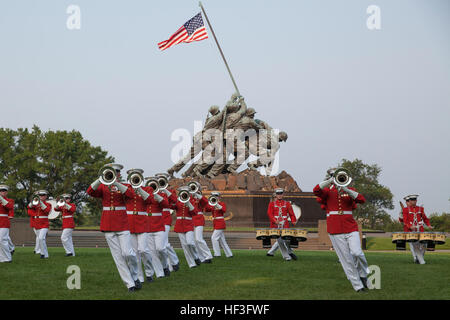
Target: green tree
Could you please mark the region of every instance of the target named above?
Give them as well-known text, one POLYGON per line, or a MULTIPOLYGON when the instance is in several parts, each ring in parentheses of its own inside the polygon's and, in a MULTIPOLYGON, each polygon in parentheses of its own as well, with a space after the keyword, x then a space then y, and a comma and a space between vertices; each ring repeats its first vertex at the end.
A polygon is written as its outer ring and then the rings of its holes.
POLYGON ((364 163, 358 159, 351 161, 344 158, 338 166, 349 170, 352 178, 352 186, 365 197, 366 203, 359 205, 355 211, 354 209, 354 215, 357 220, 362 222, 363 227, 373 229, 382 227, 387 224, 392 223, 392 219, 385 209, 394 209, 393 200, 393 196, 389 188, 380 184, 378 180, 382 169, 377 164, 369 165, 364 163))
MULTIPOLYGON (((113 162, 114 158, 109 156, 99 147, 95 147, 82 137, 81 133, 77 131, 52 131, 42 132, 36 125, 30 130, 21 128, 16 131, 9 129, 0 128, 0 173, 1 181, 9 185, 10 189, 9 196, 16 201, 16 216, 27 216, 26 207, 35 191, 45 189, 55 198, 63 193, 71 193, 73 202, 77 205, 77 214, 74 219, 79 225, 85 217, 81 212, 88 212, 94 215, 101 215, 100 207, 97 201, 87 196, 86 191, 88 187, 98 176, 98 171, 105 163, 113 162), (87 210, 83 210, 83 206, 87 206, 87 210)), ((56 226, 62 224, 58 219, 51 223, 56 226)))

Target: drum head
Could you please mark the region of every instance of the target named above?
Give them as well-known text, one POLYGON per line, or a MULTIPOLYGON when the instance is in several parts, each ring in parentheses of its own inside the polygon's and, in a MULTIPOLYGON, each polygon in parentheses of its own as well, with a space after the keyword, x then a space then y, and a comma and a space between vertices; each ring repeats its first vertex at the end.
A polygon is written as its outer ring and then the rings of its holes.
POLYGON ((300 219, 301 215, 301 208, 297 205, 293 203, 292 204, 293 211, 295 215, 297 222, 300 219))
POLYGON ((60 212, 55 210, 57 202, 55 201, 57 200, 47 200, 47 202, 49 202, 51 204, 52 208, 48 216, 49 221, 50 220, 53 220, 57 218, 60 214, 60 212))

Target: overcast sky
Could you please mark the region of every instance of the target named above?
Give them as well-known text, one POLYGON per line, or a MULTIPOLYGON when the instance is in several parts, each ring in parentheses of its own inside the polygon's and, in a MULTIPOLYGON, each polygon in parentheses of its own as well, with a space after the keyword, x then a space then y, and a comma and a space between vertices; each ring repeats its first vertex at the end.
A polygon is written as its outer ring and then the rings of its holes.
MULTIPOLYGON (((383 170, 379 181, 393 192, 396 207, 390 214, 398 216, 399 202, 407 194, 418 193, 427 213, 449 211, 450 185, 450 2, 446 0, 365 1, 307 0, 278 1, 246 0, 204 1, 204 5, 240 90, 248 105, 256 109, 256 117, 289 134, 288 142, 282 144, 279 167, 293 176, 304 191, 310 191, 324 176, 325 170, 344 159, 360 159, 368 164, 378 164, 383 170), (381 30, 369 30, 365 21, 372 15, 365 12, 371 4, 380 7, 381 30)), ((203 121, 210 105, 224 106, 234 89, 210 32, 209 40, 174 46, 163 52, 158 50, 157 43, 166 39, 184 23, 200 11, 198 1, 178 0, 153 1, 57 0, 0 2, 0 126, 15 129, 37 125, 44 130, 77 130, 94 145, 100 146, 127 168, 141 167, 148 176, 172 167, 171 152, 178 142, 170 140, 174 130, 183 128, 193 133, 195 121, 203 121), (71 3, 80 7, 81 13, 81 29, 69 30, 66 24, 70 14, 65 12, 71 3)))

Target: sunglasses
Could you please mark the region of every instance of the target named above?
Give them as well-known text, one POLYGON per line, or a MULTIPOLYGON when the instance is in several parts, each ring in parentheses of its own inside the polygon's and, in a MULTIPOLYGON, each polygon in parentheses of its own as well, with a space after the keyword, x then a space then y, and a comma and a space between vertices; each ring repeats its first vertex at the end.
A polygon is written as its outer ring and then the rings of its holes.
POLYGON ((6 189, 0 189, 0 192, 5 192, 9 190, 6 189))

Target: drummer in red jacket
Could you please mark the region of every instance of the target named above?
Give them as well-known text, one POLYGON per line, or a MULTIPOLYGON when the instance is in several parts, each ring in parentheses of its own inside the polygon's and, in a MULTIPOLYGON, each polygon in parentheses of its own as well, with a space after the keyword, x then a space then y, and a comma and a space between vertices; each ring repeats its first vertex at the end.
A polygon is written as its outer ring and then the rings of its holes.
POLYGON ((9 187, 6 185, 0 185, 0 262, 12 262, 12 258, 11 251, 9 244, 9 235, 10 221, 14 216, 14 200, 7 198, 8 191, 9 187))
MULTIPOLYGON (((426 215, 425 216, 424 208, 420 206, 417 206, 417 199, 418 195, 409 195, 403 198, 405 199, 407 206, 403 210, 403 216, 404 228, 406 232, 424 232, 424 226, 430 229, 433 229, 426 215)), ((420 264, 425 264, 424 256, 426 249, 426 244, 421 243, 418 241, 413 242, 409 242, 410 247, 415 263, 420 264)))
POLYGON ((61 196, 65 203, 60 206, 57 203, 55 210, 62 212, 61 219, 62 217, 62 227, 63 231, 61 235, 61 241, 65 250, 67 256, 75 256, 74 246, 73 245, 72 236, 75 225, 73 216, 76 211, 76 205, 70 202, 71 198, 71 194, 63 194, 61 196))
POLYGON ((356 292, 364 292, 367 288, 367 275, 370 273, 367 261, 361 247, 358 226, 352 215, 352 210, 356 208, 356 203, 365 203, 365 198, 352 187, 338 187, 334 178, 332 174, 331 177, 315 186, 313 190, 314 194, 321 199, 318 201, 324 205, 327 213, 327 230, 333 246, 345 273, 348 279, 356 292))

